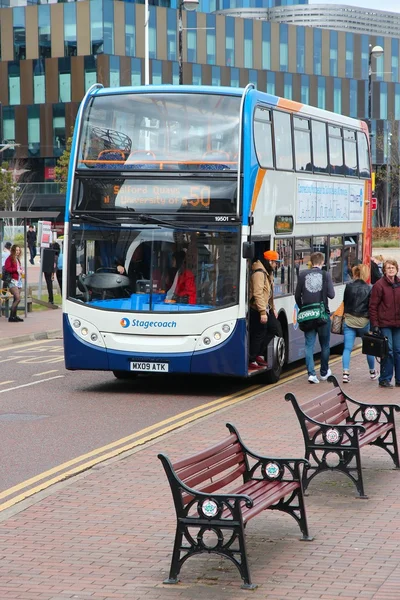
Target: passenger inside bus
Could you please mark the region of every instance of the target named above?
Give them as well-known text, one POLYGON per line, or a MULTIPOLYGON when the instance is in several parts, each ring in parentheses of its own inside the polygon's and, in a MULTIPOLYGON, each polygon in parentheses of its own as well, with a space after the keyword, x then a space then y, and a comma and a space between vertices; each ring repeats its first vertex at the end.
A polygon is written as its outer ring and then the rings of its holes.
POLYGON ((183 249, 174 253, 172 262, 173 267, 177 269, 173 282, 167 293, 165 300, 166 303, 175 303, 196 304, 196 296, 197 294, 195 278, 192 272, 186 266, 186 253, 183 249))

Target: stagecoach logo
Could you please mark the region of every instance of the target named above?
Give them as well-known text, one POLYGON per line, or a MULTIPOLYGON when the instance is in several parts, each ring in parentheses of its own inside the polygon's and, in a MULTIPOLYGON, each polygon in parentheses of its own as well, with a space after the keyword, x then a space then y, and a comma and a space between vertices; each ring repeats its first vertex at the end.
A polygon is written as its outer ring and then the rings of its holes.
POLYGON ((333 429, 328 430, 325 435, 326 441, 331 444, 334 444, 338 442, 340 436, 338 430, 334 428, 331 428, 333 429))
POLYGON ((377 419, 378 413, 377 409, 376 409, 373 407, 369 407, 365 409, 364 416, 366 421, 374 421, 377 419))
POLYGON ((205 516, 210 518, 215 516, 218 512, 218 506, 216 502, 212 500, 208 499, 201 504, 202 511, 205 516))
POLYGON ((271 462, 266 465, 265 470, 266 476, 271 479, 275 479, 279 477, 280 473, 280 469, 278 464, 271 462))
POLYGON ((130 320, 126 318, 122 318, 120 321, 120 323, 121 327, 125 328, 129 327, 130 323, 130 320))

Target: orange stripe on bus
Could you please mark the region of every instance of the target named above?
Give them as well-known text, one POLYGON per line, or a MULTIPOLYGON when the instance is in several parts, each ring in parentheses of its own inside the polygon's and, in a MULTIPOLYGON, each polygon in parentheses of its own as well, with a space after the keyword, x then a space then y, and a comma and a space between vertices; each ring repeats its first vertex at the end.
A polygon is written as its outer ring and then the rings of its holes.
POLYGON ((302 109, 304 105, 295 101, 290 100, 282 98, 281 97, 278 101, 277 106, 281 108, 283 108, 292 112, 298 112, 302 109))
POLYGON ((266 169, 259 169, 257 175, 253 193, 253 195, 251 207, 251 212, 254 212, 258 198, 264 178, 266 173, 266 169))

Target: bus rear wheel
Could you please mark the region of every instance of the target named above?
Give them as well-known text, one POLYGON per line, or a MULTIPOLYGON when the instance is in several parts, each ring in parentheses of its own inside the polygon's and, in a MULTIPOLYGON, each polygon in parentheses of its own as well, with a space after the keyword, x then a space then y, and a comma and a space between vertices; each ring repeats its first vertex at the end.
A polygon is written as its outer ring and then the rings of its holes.
POLYGON ((265 374, 265 381, 270 384, 278 382, 280 378, 282 371, 284 365, 286 360, 286 343, 284 337, 275 337, 274 340, 273 365, 272 369, 268 370, 265 374))
POLYGON ((132 372, 128 371, 124 371, 116 370, 117 371, 113 371, 115 378, 122 380, 131 380, 136 379, 137 375, 137 373, 132 372))

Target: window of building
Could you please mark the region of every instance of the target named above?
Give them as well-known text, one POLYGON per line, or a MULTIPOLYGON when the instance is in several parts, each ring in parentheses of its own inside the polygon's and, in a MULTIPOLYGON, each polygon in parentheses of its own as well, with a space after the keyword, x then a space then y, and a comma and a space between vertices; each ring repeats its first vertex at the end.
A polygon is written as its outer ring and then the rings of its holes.
POLYGON ((153 60, 152 63, 152 84, 157 85, 161 85, 162 83, 162 62, 158 60, 153 60))
POLYGON ((280 71, 284 71, 284 72, 288 71, 288 25, 280 23, 279 28, 280 35, 279 50, 279 55, 280 71))
POLYGON ((22 7, 16 7, 12 9, 13 13, 13 32, 14 54, 14 60, 24 60, 26 57, 26 41, 25 18, 25 8, 21 6, 22 7))
POLYGON ((394 117, 395 121, 400 120, 400 84, 396 83, 394 86, 394 117))
POLYGON ((288 73, 284 73, 284 95, 285 99, 292 99, 293 95, 293 79, 292 74, 288 73))
POLYGON ((232 67, 231 70, 231 86, 234 87, 239 87, 239 69, 237 68, 232 67))
POLYGON ((58 58, 59 84, 59 102, 71 102, 71 61, 70 57, 58 58))
POLYGON ((253 69, 250 69, 248 73, 249 73, 248 78, 248 82, 251 83, 253 83, 257 88, 258 78, 258 74, 257 70, 253 69))
POLYGON ((131 85, 134 86, 140 86, 141 84, 141 59, 137 58, 132 58, 131 61, 131 85))
POLYGON ((314 28, 313 31, 313 59, 314 67, 313 71, 315 75, 322 75, 322 30, 314 28))
POLYGON ((396 38, 392 38, 391 43, 391 60, 392 78, 392 82, 397 82, 399 77, 399 39, 396 38))
POLYGON ((172 84, 175 85, 179 85, 179 66, 177 62, 173 62, 172 65, 172 84))
POLYGON ((266 88, 267 93, 274 95, 275 95, 275 72, 271 71, 268 71, 267 74, 266 88))
POLYGON ((344 144, 344 152, 345 174, 352 176, 357 176, 357 150, 356 135, 355 131, 345 129, 343 130, 344 144))
POLYGON ((95 55, 100 54, 104 52, 104 45, 103 22, 103 0, 91 0, 90 5, 90 30, 91 42, 92 54, 95 55))
POLYGON ((368 81, 369 49, 369 36, 364 34, 360 35, 361 41, 361 79, 368 81))
POLYGON ((274 248, 278 253, 281 261, 275 270, 274 277, 274 296, 277 297, 287 295, 292 292, 293 270, 293 238, 280 238, 274 240, 274 248))
POLYGON ((379 85, 380 85, 380 113, 379 118, 385 121, 388 117, 387 104, 388 106, 388 85, 387 83, 382 81, 379 85))
POLYGON ((253 68, 253 21, 250 19, 245 19, 244 22, 244 68, 253 68))
POLYGON ((65 149, 66 142, 65 127, 65 104, 53 104, 53 150, 55 156, 61 156, 61 155, 65 149))
POLYGON ((219 66, 212 66, 212 86, 220 86, 221 84, 221 70, 219 66))
POLYGON ((63 5, 64 17, 64 56, 77 56, 77 31, 76 8, 76 3, 72 2, 68 2, 63 5))
POLYGON ((302 75, 301 78, 301 95, 300 99, 302 103, 307 104, 309 104, 309 89, 310 85, 309 80, 309 76, 307 75, 302 75))
POLYGON ((20 69, 19 62, 8 62, 8 71, 9 93, 9 105, 18 105, 21 103, 20 88, 20 69))
POLYGON ((193 64, 192 71, 192 81, 193 85, 201 85, 202 83, 202 69, 201 65, 197 64, 193 64))
POLYGON ((187 58, 188 62, 196 63, 197 59, 197 33, 196 29, 197 25, 197 15, 195 11, 187 11, 186 17, 187 21, 187 28, 188 26, 186 41, 187 39, 187 58))
POLYGON ((343 166, 343 146, 342 129, 339 127, 331 125, 328 125, 329 147, 329 151, 330 173, 334 175, 335 174, 343 174, 344 169, 343 166))
POLYGON ((345 33, 345 43, 346 47, 345 52, 345 76, 348 78, 353 78, 354 50, 354 37, 353 33, 345 33))
MULTIPOLYGON (((3 124, 2 122, 3 130, 3 138, 4 142, 11 141, 15 141, 15 112, 13 107, 9 106, 2 107, 2 112, 3 124)), ((2 153, 4 158, 7 150, 2 153)), ((15 149, 12 149, 13 154, 15 149)))
POLYGON ((326 126, 323 122, 312 120, 311 126, 312 130, 312 140, 313 158, 314 172, 319 172, 328 173, 328 163, 327 140, 326 126))
POLYGON ((38 156, 40 153, 40 107, 36 105, 28 106, 28 152, 30 156, 38 156))
POLYGON ((330 65, 330 75, 336 77, 337 77, 338 73, 338 32, 332 30, 329 32, 330 40, 330 47, 329 51, 330 65))
POLYGON ((104 0, 103 16, 104 14, 104 52, 109 55, 114 54, 114 4, 112 0, 104 0))
POLYGON ((176 10, 167 9, 167 59, 171 61, 177 60, 177 33, 176 10))
POLYGON ((260 166, 264 168, 274 168, 272 138, 272 130, 271 111, 265 108, 257 107, 254 114, 254 136, 256 153, 260 166))
POLYGON ((318 77, 317 82, 317 98, 318 108, 320 108, 325 109, 326 103, 326 82, 325 77, 318 77))
MULTIPOLYGON (((384 67, 384 55, 381 56, 373 59, 375 67, 375 68, 372 69, 374 73, 375 80, 379 81, 383 81, 385 68, 384 67)), ((375 45, 381 46, 383 49, 385 46, 384 39, 385 38, 381 36, 377 36, 376 39, 375 45)))
POLYGON ((85 87, 85 92, 93 85, 97 82, 97 69, 96 60, 95 56, 84 56, 84 65, 85 87))
POLYGON ((154 59, 157 58, 157 27, 156 6, 149 6, 149 26, 148 24, 149 30, 149 57, 154 59))
POLYGON ((51 44, 50 25, 51 27, 50 18, 50 5, 39 5, 38 10, 38 28, 39 50, 39 57, 44 58, 51 57, 51 44))
POLYGON ((206 35, 206 60, 207 64, 215 64, 216 60, 216 30, 215 32, 216 24, 216 19, 215 15, 207 14, 206 17, 206 28, 207 26, 206 35))
POLYGON ((305 171, 312 172, 311 145, 311 132, 309 119, 306 119, 298 117, 294 117, 293 121, 294 129, 295 159, 295 167, 297 171, 305 171))
POLYGON ((274 133, 276 164, 276 169, 293 170, 293 157, 292 144, 291 129, 290 114, 278 111, 273 112, 274 133))
POLYGON ((118 56, 110 56, 109 60, 110 70, 110 87, 119 87, 120 85, 120 57, 118 56))
POLYGON ((295 241, 294 266, 294 289, 296 289, 297 284, 299 277, 300 272, 309 268, 310 256, 312 252, 311 247, 311 238, 296 238, 295 241))
POLYGON ((136 15, 135 10, 136 4, 128 2, 126 2, 124 6, 125 6, 125 54, 132 57, 136 55, 136 26, 135 19, 136 15))
POLYGON ((355 118, 358 116, 357 103, 358 94, 357 81, 353 79, 350 80, 349 89, 349 99, 350 113, 350 117, 355 118))
POLYGON ((297 39, 296 40, 296 48, 297 70, 298 73, 304 73, 305 69, 305 29, 302 25, 296 28, 297 39))
POLYGON ((270 23, 266 21, 262 21, 262 50, 261 54, 262 60, 262 70, 269 70, 271 67, 271 32, 270 23))
POLYGON ((35 104, 45 103, 45 59, 39 59, 37 60, 33 60, 33 95, 35 104))
POLYGON ((341 114, 342 110, 342 81, 339 77, 334 79, 333 101, 333 111, 339 114, 341 114))

